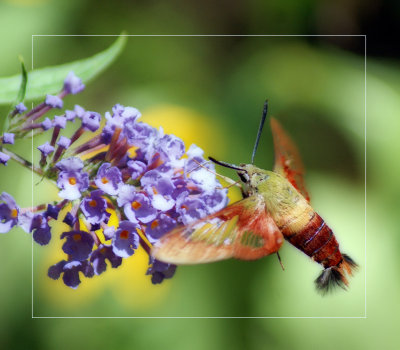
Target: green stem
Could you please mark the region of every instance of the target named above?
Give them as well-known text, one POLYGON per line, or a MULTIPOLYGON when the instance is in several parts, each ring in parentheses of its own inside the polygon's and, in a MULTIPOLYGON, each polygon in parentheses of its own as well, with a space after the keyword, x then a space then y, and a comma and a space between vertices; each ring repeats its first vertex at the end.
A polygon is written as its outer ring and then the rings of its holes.
POLYGON ((41 168, 37 167, 30 162, 31 161, 26 160, 20 156, 9 150, 5 148, 3 148, 2 151, 4 153, 11 157, 14 160, 18 163, 34 172, 40 176, 43 176, 44 174, 43 170, 41 168))

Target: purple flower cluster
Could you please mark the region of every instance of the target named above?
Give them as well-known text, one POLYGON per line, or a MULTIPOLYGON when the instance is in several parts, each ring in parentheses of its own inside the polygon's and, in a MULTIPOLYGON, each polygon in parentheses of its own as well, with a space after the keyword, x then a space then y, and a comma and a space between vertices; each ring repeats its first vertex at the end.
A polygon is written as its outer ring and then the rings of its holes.
MULTIPOLYGON (((51 266, 48 272, 49 278, 58 279, 62 274, 64 283, 71 288, 76 288, 80 282, 80 273, 86 277, 103 274, 108 265, 115 269, 122 264, 122 260, 133 255, 140 246, 148 253, 155 242, 178 225, 185 225, 227 206, 227 190, 222 188, 213 172, 214 166, 204 160, 202 150, 193 143, 185 153, 185 146, 182 140, 139 121, 141 114, 136 108, 123 106, 118 104, 105 114, 106 123, 98 133, 85 142, 77 144, 83 133, 92 133, 100 129, 101 115, 77 105, 72 109, 51 118, 45 117, 48 110, 63 107, 63 96, 78 93, 85 88, 80 79, 71 72, 66 79, 61 93, 56 96, 47 95, 45 102, 29 111, 22 105, 17 105, 15 115, 17 120, 3 137, 3 143, 13 144, 15 138, 23 137, 30 129, 39 132, 50 130, 51 140, 38 147, 41 157, 37 172, 56 183, 60 200, 54 204, 40 205, 34 208, 19 208, 12 197, 4 192, 0 198, 0 233, 8 232, 12 227, 19 225, 26 231, 33 234, 33 239, 42 246, 48 244, 51 238, 50 220, 62 220, 69 228, 59 236, 64 242, 62 249, 67 258, 51 266), (75 119, 81 121, 72 135, 61 135, 67 123, 75 123, 75 119), (111 212, 117 213, 118 223, 114 227, 109 222, 111 212)), ((149 266, 147 274, 151 276, 152 283, 157 284, 174 275, 176 267, 153 259, 149 253, 149 266)), ((7 154, 1 153, 0 160, 3 164, 8 161, 7 154)))
POLYGON ((19 212, 19 208, 16 203, 12 196, 5 192, 0 195, 0 199, 3 203, 0 204, 0 233, 4 233, 8 232, 11 228, 17 224, 18 220, 19 212))

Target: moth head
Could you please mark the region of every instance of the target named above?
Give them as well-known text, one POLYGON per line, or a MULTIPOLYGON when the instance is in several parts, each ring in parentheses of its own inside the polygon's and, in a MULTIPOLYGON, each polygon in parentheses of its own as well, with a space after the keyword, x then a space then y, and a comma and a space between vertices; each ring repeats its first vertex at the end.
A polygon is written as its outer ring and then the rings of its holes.
POLYGON ((240 164, 240 168, 242 168, 241 172, 237 171, 242 181, 246 183, 249 186, 255 189, 261 184, 268 180, 270 176, 269 174, 270 172, 257 167, 251 164, 240 164))
POLYGON ((257 167, 252 164, 244 164, 236 165, 220 161, 218 161, 211 157, 209 157, 210 160, 219 165, 236 170, 237 173, 242 183, 242 191, 245 197, 253 194, 259 192, 260 188, 269 178, 271 172, 261 169, 257 167))
POLYGON ((237 173, 241 181, 246 184, 249 184, 250 181, 250 177, 248 173, 246 173, 248 172, 244 170, 241 170, 237 171, 237 173))

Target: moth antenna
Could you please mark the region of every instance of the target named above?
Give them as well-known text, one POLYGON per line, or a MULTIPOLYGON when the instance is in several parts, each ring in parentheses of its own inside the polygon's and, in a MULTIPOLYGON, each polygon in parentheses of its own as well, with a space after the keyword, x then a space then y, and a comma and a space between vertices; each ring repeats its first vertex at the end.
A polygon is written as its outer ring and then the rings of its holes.
MULTIPOLYGON (((195 168, 188 172, 189 173, 201 167, 213 174, 224 179, 227 183, 231 184, 225 188, 229 188, 236 185, 239 187, 241 187, 238 181, 235 181, 223 175, 217 173, 211 170, 203 165, 208 163, 208 161, 202 164, 195 159, 192 160, 199 165, 195 168)), ((223 188, 225 187, 220 187, 223 188)))
POLYGON ((351 276, 353 271, 357 269, 358 265, 347 255, 343 253, 343 258, 341 262, 337 266, 333 266, 325 269, 322 272, 315 281, 317 291, 323 295, 327 294, 337 287, 339 287, 346 290, 348 286, 348 281, 346 275, 351 276))
POLYGON ((212 157, 208 157, 211 161, 221 166, 233 169, 238 171, 245 172, 245 170, 244 169, 232 164, 225 162, 221 161, 217 161, 216 159, 212 157))
POLYGON ((266 118, 268 110, 268 100, 266 100, 264 104, 262 116, 261 118, 259 127, 255 143, 252 154, 251 163, 252 164, 254 164, 254 160, 255 156, 258 146, 260 138, 263 128, 266 118))
POLYGON ((280 256, 279 252, 276 252, 279 262, 283 271, 285 271, 285 269, 280 256))

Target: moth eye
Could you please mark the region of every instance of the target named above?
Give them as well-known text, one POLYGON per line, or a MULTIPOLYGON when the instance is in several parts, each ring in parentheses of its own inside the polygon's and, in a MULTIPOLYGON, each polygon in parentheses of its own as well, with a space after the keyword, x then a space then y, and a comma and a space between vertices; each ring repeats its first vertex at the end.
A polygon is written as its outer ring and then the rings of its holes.
POLYGON ((238 176, 239 176, 242 182, 247 183, 249 180, 248 174, 246 173, 244 173, 238 172, 238 176))

